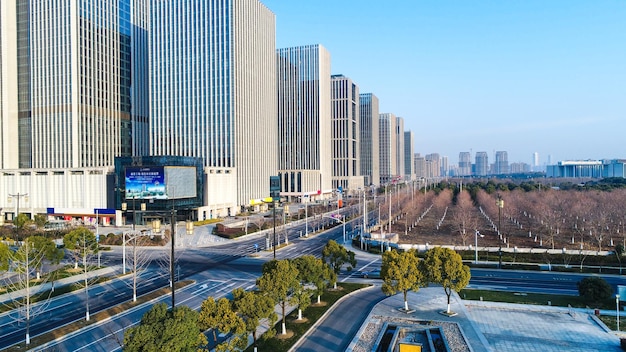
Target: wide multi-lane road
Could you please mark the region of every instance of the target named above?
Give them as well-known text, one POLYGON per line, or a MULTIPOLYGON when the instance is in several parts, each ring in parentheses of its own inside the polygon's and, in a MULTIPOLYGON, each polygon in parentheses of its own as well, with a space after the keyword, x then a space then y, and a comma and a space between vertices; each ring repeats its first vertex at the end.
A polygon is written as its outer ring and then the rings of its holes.
MULTIPOLYGON (((238 287, 251 288, 261 273, 262 262, 273 258, 273 251, 261 250, 265 245, 265 236, 232 241, 206 248, 186 249, 177 249, 176 280, 192 279, 195 283, 177 291, 177 304, 184 304, 197 309, 203 300, 210 296, 219 297, 226 295, 238 287), (259 258, 249 256, 258 250, 259 258)), ((576 283, 587 275, 547 272, 504 271, 493 269, 472 269, 471 288, 493 289, 524 292, 538 292, 577 295, 576 283)), ((170 305, 170 296, 165 296, 154 301, 103 321, 69 336, 59 338, 49 347, 58 350, 71 350, 108 351, 119 349, 124 329, 137 323, 143 314, 154 303, 162 301, 170 305)), ((85 319, 85 295, 83 291, 55 298, 44 311, 33 318, 31 324, 31 337, 72 321, 85 319)), ((277 259, 292 258, 305 254, 320 256, 322 247, 331 239, 343 242, 343 226, 338 226, 326 232, 306 238, 301 236, 303 228, 296 227, 289 230, 289 246, 276 251, 277 259)), ((113 305, 132 300, 129 276, 90 288, 89 302, 92 314, 113 305)), ((0 350, 25 339, 25 325, 16 321, 14 315, 6 313, 0 316, 0 350)), ((158 259, 144 271, 139 281, 139 294, 169 285, 167 270, 158 265, 158 259)), ((355 271, 341 276, 340 280, 370 282, 360 277, 358 272, 379 268, 381 263, 380 256, 366 253, 356 250, 358 263, 355 271)), ((626 281, 618 276, 603 276, 612 286, 626 285, 626 281)), ((112 264, 120 264, 120 253, 112 253, 105 260, 112 264)), ((156 253, 162 257, 167 257, 167 248, 156 253)), ((347 225, 348 233, 352 226, 347 225)))

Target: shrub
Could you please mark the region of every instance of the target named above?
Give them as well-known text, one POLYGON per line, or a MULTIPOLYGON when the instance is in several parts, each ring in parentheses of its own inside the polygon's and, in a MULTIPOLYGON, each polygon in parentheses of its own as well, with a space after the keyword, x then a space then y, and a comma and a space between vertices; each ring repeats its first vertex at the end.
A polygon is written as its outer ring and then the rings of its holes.
POLYGON ((583 279, 577 283, 579 294, 583 298, 591 303, 596 303, 606 299, 610 298, 613 293, 613 289, 603 278, 597 277, 588 277, 583 279))

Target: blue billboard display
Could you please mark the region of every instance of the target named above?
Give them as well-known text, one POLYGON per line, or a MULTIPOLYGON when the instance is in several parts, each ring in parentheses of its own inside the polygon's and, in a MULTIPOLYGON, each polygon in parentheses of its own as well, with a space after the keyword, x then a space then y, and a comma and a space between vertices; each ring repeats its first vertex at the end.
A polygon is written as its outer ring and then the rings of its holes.
POLYGON ((168 199, 166 191, 165 174, 163 166, 151 166, 149 167, 126 167, 125 178, 125 185, 126 189, 125 196, 126 199, 168 199))

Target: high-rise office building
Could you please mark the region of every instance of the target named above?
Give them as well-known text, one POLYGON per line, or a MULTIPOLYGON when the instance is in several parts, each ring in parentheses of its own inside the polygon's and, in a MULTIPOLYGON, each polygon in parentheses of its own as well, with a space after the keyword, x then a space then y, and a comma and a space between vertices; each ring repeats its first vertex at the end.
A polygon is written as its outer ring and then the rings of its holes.
POLYGON ((52 168, 63 169, 108 166, 113 165, 115 156, 131 155, 133 144, 131 126, 133 112, 141 115, 145 122, 145 111, 132 111, 132 106, 146 106, 147 90, 134 90, 130 87, 146 87, 139 81, 146 77, 131 75, 131 69, 147 64, 146 20, 132 13, 145 13, 147 1, 135 1, 136 11, 131 11, 131 0, 71 1, 38 1, 18 0, 1 2, 0 9, 1 87, 2 101, 0 111, 2 122, 2 168, 52 168))
POLYGON ((449 163, 448 156, 442 156, 441 159, 441 176, 445 177, 449 176, 449 163))
POLYGON ((282 183, 282 194, 288 197, 299 197, 313 194, 322 196, 329 195, 333 191, 331 180, 332 176, 331 115, 331 62, 329 53, 321 44, 277 49, 278 100, 279 146, 279 163, 278 168, 282 183))
POLYGON ((417 180, 418 179, 427 177, 426 162, 425 157, 421 156, 420 153, 415 153, 414 156, 413 161, 417 180))
POLYGON ((496 151, 495 156, 495 158, 494 169, 492 173, 497 175, 504 174, 508 174, 509 172, 508 153, 505 151, 496 151))
POLYGON ((439 153, 433 153, 425 155, 425 159, 427 174, 427 178, 431 179, 432 178, 437 178, 441 176, 441 159, 439 153))
POLYGON ((379 134, 379 100, 374 94, 370 93, 360 94, 360 145, 361 173, 365 178, 365 185, 380 185, 380 179, 379 134))
POLYGON ((470 176, 472 173, 472 169, 471 156, 470 152, 460 152, 459 155, 458 169, 459 175, 457 176, 470 176))
POLYGON ((477 152, 475 158, 475 175, 480 176, 484 176, 488 175, 489 171, 488 155, 487 152, 477 152))
POLYGON ((397 119, 395 115, 391 113, 381 113, 379 116, 379 146, 380 168, 380 172, 381 184, 392 182, 397 175, 397 154, 396 127, 397 119))
POLYGON ((237 206, 249 204, 250 200, 269 196, 269 177, 277 172, 276 73, 275 15, 258 0, 224 0, 178 1, 152 1, 150 9, 151 24, 150 47, 151 102, 150 149, 152 155, 171 155, 201 157, 204 161, 208 179, 207 203, 219 203, 238 211, 237 206), (236 193, 234 199, 226 193, 236 193))
POLYGON ((538 152, 534 152, 532 156, 532 171, 539 171, 539 154, 538 152))
POLYGON ((345 190, 353 190, 362 189, 364 185, 363 178, 360 171, 360 116, 359 111, 360 107, 358 86, 349 78, 342 75, 331 75, 332 97, 332 155, 333 159, 332 171, 332 185, 335 190, 340 186, 345 190))
POLYGON ((399 177, 404 178, 405 170, 405 155, 404 148, 405 150, 404 133, 404 119, 401 117, 397 117, 396 120, 395 132, 396 146, 396 169, 395 174, 399 177))
POLYGON ((405 131, 404 134, 404 176, 405 180, 415 180, 415 166, 413 161, 414 155, 414 148, 415 144, 414 135, 412 131, 405 131))

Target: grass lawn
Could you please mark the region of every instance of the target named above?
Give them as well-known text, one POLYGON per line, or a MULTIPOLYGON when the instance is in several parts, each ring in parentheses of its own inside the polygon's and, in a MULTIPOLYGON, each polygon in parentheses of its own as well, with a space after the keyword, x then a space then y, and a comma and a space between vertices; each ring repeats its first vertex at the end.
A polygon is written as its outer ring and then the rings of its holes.
POLYGON ((615 309, 615 300, 612 298, 593 304, 578 296, 529 293, 510 292, 464 289, 459 294, 461 298, 469 300, 480 300, 481 298, 486 301, 511 303, 541 305, 548 305, 564 307, 572 306, 570 307, 583 308, 615 309))
MULTIPOLYGON (((297 318, 297 309, 287 316, 286 321, 286 329, 294 333, 290 338, 282 339, 277 335, 271 339, 265 340, 261 338, 257 341, 258 351, 270 351, 275 352, 288 351, 311 327, 327 310, 331 308, 334 303, 342 297, 354 291, 368 286, 369 285, 350 283, 337 283, 338 290, 327 290, 321 297, 321 301, 327 303, 322 306, 311 306, 302 312, 302 316, 308 320, 303 323, 298 323, 294 322, 297 318)), ((280 330, 281 319, 279 320, 274 328, 280 330)), ((313 302, 317 302, 317 296, 311 298, 313 302)), ((253 351, 253 346, 251 346, 245 351, 253 351)))

